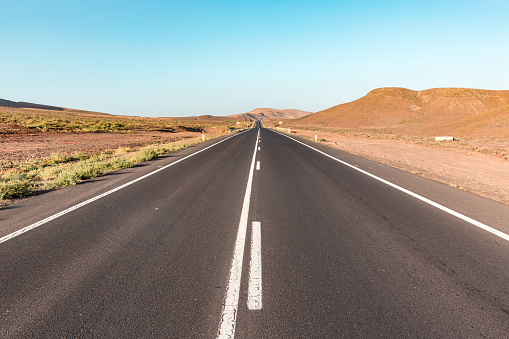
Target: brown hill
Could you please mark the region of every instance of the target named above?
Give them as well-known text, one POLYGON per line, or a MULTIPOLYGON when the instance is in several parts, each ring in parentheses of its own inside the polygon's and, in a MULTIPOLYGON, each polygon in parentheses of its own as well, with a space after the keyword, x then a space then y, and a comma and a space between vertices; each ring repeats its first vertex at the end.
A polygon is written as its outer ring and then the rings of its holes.
POLYGON ((493 129, 487 126, 499 126, 494 128, 503 128, 503 121, 509 119, 508 110, 502 108, 509 105, 509 90, 490 90, 455 88, 440 88, 421 91, 414 91, 402 88, 380 88, 370 92, 365 96, 352 102, 335 106, 300 119, 295 123, 305 126, 325 126, 337 128, 390 128, 409 131, 432 133, 436 131, 444 132, 449 131, 464 135, 478 132, 480 127, 484 126, 494 133, 493 129))
POLYGON ((269 108, 258 108, 249 112, 245 113, 231 115, 228 117, 245 120, 256 120, 279 119, 295 119, 303 117, 312 114, 312 112, 310 112, 294 109, 285 109, 281 110, 269 108))

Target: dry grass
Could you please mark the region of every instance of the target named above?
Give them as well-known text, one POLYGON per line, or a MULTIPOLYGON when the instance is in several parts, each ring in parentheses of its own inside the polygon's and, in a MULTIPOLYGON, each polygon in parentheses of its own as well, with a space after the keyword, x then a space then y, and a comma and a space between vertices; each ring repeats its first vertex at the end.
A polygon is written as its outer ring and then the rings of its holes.
MULTIPOLYGON (((98 153, 87 154, 78 151, 71 155, 55 152, 49 157, 18 161, 8 161, 0 159, 0 200, 4 200, 0 207, 5 204, 5 200, 24 197, 45 191, 67 186, 117 170, 132 167, 138 163, 150 160, 161 155, 201 142, 201 138, 194 138, 141 147, 122 147, 104 150, 98 153)), ((228 118, 216 118, 207 116, 182 118, 153 118, 122 116, 116 116, 107 114, 64 109, 58 110, 0 107, 0 135, 42 133, 50 138, 55 133, 135 133, 147 131, 176 132, 204 132, 216 135, 228 132, 229 128, 240 127, 228 118)), ((247 127, 249 122, 241 122, 241 127, 247 127)))
POLYGON ((72 156, 66 156, 58 152, 53 153, 50 158, 27 161, 6 165, 0 163, 0 199, 11 199, 25 197, 45 191, 73 185, 79 182, 125 168, 132 168, 135 164, 151 160, 164 154, 184 148, 202 142, 202 138, 194 138, 163 144, 151 145, 139 149, 121 148, 91 155, 85 155, 77 153, 72 156))

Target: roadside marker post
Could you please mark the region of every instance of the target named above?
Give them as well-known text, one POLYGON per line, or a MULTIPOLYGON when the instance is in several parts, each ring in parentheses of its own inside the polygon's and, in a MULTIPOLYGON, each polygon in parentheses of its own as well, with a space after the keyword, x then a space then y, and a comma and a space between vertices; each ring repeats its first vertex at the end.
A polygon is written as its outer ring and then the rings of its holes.
POLYGON ((205 141, 204 131, 202 131, 202 141, 205 141))
POLYGON ((317 133, 315 130, 315 134, 314 139, 316 143, 317 141, 317 133))

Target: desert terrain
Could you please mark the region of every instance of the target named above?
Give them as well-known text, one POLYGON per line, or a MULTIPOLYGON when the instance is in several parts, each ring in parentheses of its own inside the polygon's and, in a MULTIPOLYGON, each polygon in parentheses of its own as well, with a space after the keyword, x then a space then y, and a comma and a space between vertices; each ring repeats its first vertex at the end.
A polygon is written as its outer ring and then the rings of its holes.
MULTIPOLYGON (((451 88, 416 91, 400 88, 381 88, 369 92, 365 97, 315 113, 293 110, 282 110, 262 108, 226 117, 205 116, 180 118, 151 118, 120 116, 26 103, 15 103, 3 99, 0 104, 0 138, 0 183, 8 181, 10 177, 24 177, 34 165, 44 165, 57 156, 72 159, 75 154, 85 157, 101 154, 131 154, 160 145, 183 145, 189 142, 200 142, 203 131, 208 139, 227 133, 229 129, 249 126, 250 120, 263 120, 266 127, 279 127, 279 121, 284 120, 283 127, 291 128, 292 133, 313 140, 316 132, 318 142, 461 189, 504 203, 509 205, 509 91, 497 91, 451 88), (434 136, 454 136, 454 141, 436 142, 434 136)), ((2 206, 11 203, 17 199, 2 199, 2 206)))
POLYGON ((0 208, 30 196, 39 194, 116 170, 133 166, 139 162, 149 160, 162 154, 201 142, 203 137, 209 139, 250 126, 250 121, 236 121, 230 118, 209 116, 176 118, 151 118, 124 116, 115 116, 103 113, 91 112, 27 103, 17 103, 2 99, 0 110, 0 208))
POLYGON ((238 126, 233 118, 208 116, 176 118, 151 118, 127 116, 117 116, 96 112, 92 112, 28 103, 19 103, 6 100, 0 100, 0 159, 5 168, 5 162, 13 162, 48 157, 54 152, 58 151, 68 155, 78 151, 89 154, 125 147, 136 148, 152 144, 166 143, 184 139, 201 137, 203 132, 209 137, 213 137, 223 133, 228 133, 229 129, 247 126, 247 121, 238 126))
MULTIPOLYGON (((414 91, 402 88, 380 88, 372 91, 360 99, 333 107, 292 121, 285 122, 284 127, 291 129, 292 133, 314 140, 314 135, 317 131, 317 140, 330 146, 355 154, 480 195, 509 205, 509 91, 454 88, 440 88, 421 91, 414 91), (435 136, 452 136, 455 141, 435 142, 435 136)), ((273 127, 279 126, 275 120, 265 125, 273 127)))

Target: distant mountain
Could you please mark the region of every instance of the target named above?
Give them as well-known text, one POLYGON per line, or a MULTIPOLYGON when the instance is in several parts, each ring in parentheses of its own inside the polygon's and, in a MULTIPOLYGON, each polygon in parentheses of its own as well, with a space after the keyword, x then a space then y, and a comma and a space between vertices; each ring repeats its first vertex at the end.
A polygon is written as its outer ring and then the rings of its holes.
POLYGON ((285 109, 281 110, 270 108, 258 108, 249 112, 245 113, 231 115, 228 117, 245 120, 255 120, 280 119, 294 119, 304 117, 313 113, 295 109, 285 109))
POLYGON ((336 128, 388 128, 425 133, 444 132, 450 131, 466 135, 479 131, 480 126, 488 126, 496 122, 500 127, 509 120, 509 90, 491 90, 456 88, 439 88, 420 91, 414 91, 403 88, 380 88, 370 92, 365 96, 357 100, 330 108, 299 119, 295 123, 304 126, 326 126, 336 128))
POLYGON ((61 107, 37 104, 26 102, 16 102, 8 100, 2 99, 0 99, 0 105, 1 107, 22 108, 31 108, 49 110, 59 111, 63 111, 65 109, 61 107))

